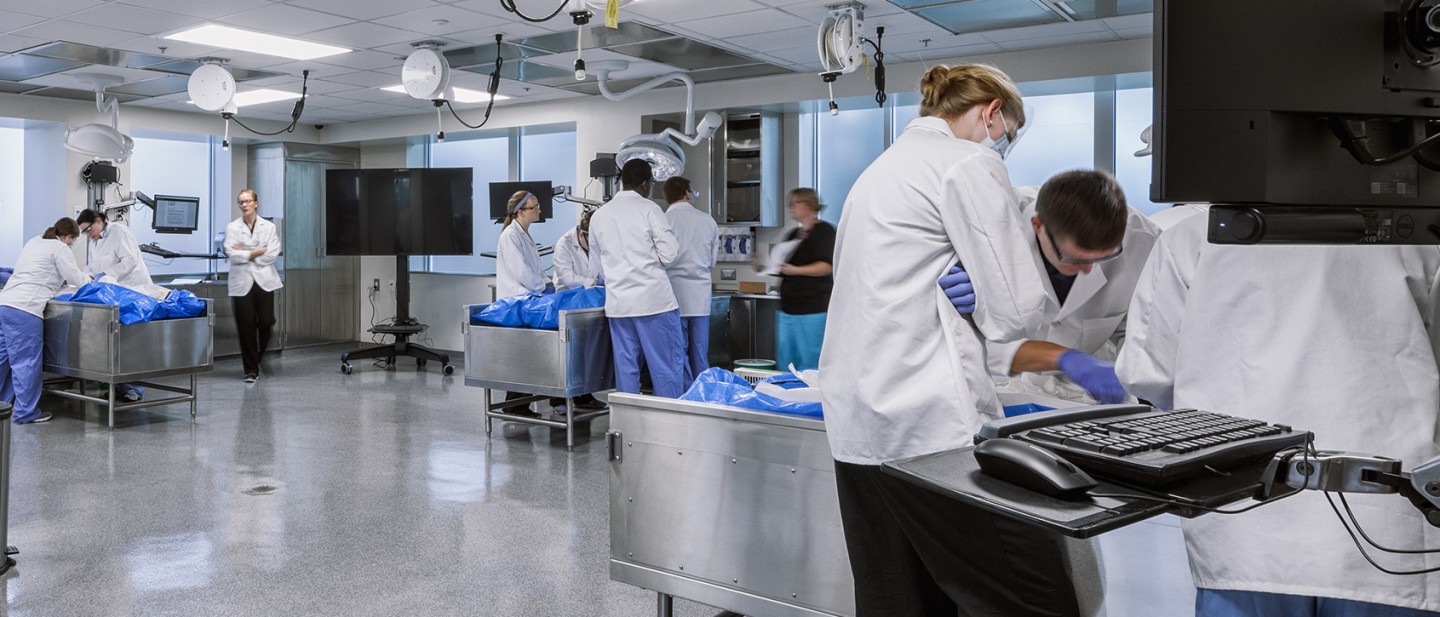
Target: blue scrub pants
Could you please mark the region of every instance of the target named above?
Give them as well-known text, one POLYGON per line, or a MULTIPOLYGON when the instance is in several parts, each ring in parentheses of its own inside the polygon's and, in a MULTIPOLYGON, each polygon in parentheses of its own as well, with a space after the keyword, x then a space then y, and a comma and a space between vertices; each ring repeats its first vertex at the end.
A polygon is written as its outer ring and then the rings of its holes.
POLYGON ((613 317, 608 319, 611 335, 616 376, 616 385, 619 392, 640 393, 640 364, 642 356, 647 366, 655 396, 677 398, 684 392, 685 374, 685 340, 678 309, 667 312, 643 317, 613 317))
POLYGON ((782 311, 777 313, 777 370, 786 371, 792 362, 797 370, 818 369, 818 365, 826 326, 827 313, 801 314, 789 314, 782 311))
POLYGON ((1198 589, 1196 600, 1196 617, 1440 617, 1440 613, 1409 608, 1339 599, 1245 591, 1198 589))
POLYGON ((699 374, 709 368, 708 356, 710 320, 708 316, 682 317, 682 328, 685 339, 686 361, 686 372, 684 378, 684 382, 686 390, 699 374))
POLYGON ((13 421, 18 424, 31 422, 40 416, 38 405, 42 387, 43 334, 43 319, 14 307, 0 306, 0 400, 14 405, 13 421))

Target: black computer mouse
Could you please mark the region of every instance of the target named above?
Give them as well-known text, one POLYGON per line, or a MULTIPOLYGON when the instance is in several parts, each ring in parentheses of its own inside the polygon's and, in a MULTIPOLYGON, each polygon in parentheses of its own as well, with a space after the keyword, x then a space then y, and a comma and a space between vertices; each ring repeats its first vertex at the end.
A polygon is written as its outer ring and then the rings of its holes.
POLYGON ((1005 438, 997 438, 983 441, 974 448, 974 455, 982 471, 987 475, 1050 496, 1064 498, 1077 498, 1098 484, 1092 477, 1069 461, 1044 448, 1015 439, 1005 438))

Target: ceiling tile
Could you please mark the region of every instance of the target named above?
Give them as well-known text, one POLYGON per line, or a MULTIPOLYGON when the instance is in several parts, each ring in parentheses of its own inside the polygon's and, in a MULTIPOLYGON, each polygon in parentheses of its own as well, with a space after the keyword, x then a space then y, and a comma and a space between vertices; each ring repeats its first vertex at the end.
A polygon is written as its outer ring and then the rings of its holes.
POLYGON ((295 73, 304 68, 310 68, 313 76, 321 73, 336 74, 358 70, 387 70, 392 69, 399 71, 403 63, 403 55, 384 53, 362 49, 346 53, 310 61, 300 61, 272 68, 295 73), (348 70, 336 71, 330 67, 337 67, 348 70))
POLYGON ((0 54, 26 49, 49 42, 48 40, 29 37, 10 35, 0 35, 0 54))
POLYGON ((937 36, 927 35, 909 35, 901 36, 891 39, 887 36, 883 48, 887 55, 892 52, 907 53, 942 50, 974 46, 988 47, 996 50, 1000 49, 980 34, 952 35, 948 33, 943 33, 937 36))
POLYGON ((787 50, 782 50, 767 52, 767 55, 781 60, 788 63, 799 63, 808 65, 811 63, 818 65, 819 61, 818 53, 814 45, 787 50))
POLYGON ((0 32, 7 32, 36 24, 44 21, 44 17, 29 15, 7 11, 0 11, 0 32))
POLYGON ((357 102, 391 102, 400 103, 410 99, 409 94, 383 91, 379 88, 400 84, 398 77, 392 83, 388 83, 381 86, 353 87, 349 90, 331 92, 326 97, 345 101, 344 105, 353 104, 357 102))
POLYGON ((1141 28, 1153 28, 1155 18, 1153 13, 1143 13, 1145 14, 1130 15, 1106 18, 1101 20, 1105 25, 1114 30, 1141 28))
POLYGON ((108 45, 112 48, 140 53, 161 55, 179 59, 192 59, 211 56, 218 56, 228 52, 217 48, 161 38, 157 36, 144 36, 108 45), (159 50, 163 47, 164 51, 159 50))
POLYGON ((1108 29, 1102 21, 1080 21, 1078 22, 1067 22, 991 31, 984 32, 984 36, 989 40, 1002 43, 1027 39, 1048 38, 1087 33, 1103 32, 1108 29))
POLYGON ((298 80, 302 75, 304 70, 310 70, 310 78, 312 82, 322 79, 329 79, 337 76, 356 72, 358 69, 318 63, 314 61, 296 61, 267 67, 267 70, 283 73, 293 80, 298 80))
POLYGON ((289 35, 297 35, 352 23, 356 20, 277 3, 236 14, 227 17, 223 20, 226 25, 265 32, 289 35))
POLYGON ((371 48, 403 42, 413 42, 427 39, 426 35, 415 32, 364 22, 359 22, 342 26, 308 33, 304 39, 345 46, 355 49, 371 48))
POLYGON ((134 38, 135 33, 60 20, 55 20, 18 30, 12 33, 26 37, 43 39, 47 41, 70 41, 99 46, 106 46, 134 38))
POLYGON ((991 30, 1064 22, 1057 14, 1033 2, 1009 0, 971 0, 964 2, 917 10, 917 14, 953 32, 983 32, 991 30))
POLYGON ((163 77, 164 74, 138 69, 133 69, 100 65, 86 65, 59 73, 28 80, 24 82, 54 87, 59 87, 85 89, 92 89, 92 86, 81 81, 77 76, 84 74, 100 74, 112 76, 123 79, 125 84, 163 77))
POLYGON ((5 11, 50 18, 59 17, 105 4, 102 0, 0 0, 0 11, 5 11))
POLYGON ((917 33, 924 33, 933 34, 938 36, 952 34, 927 20, 912 14, 903 12, 865 20, 865 26, 866 36, 873 36, 877 28, 882 26, 886 28, 885 37, 888 38, 894 36, 917 33))
POLYGON ((270 5, 270 0, 119 0, 116 4, 123 4, 158 10, 207 19, 212 19, 270 5))
POLYGON ((718 16, 755 11, 768 7, 752 0, 710 0, 702 2, 668 0, 663 1, 634 3, 621 9, 621 20, 625 19, 627 13, 651 20, 661 24, 695 20, 718 16))
POLYGON ((996 42, 1008 51, 1014 51, 1030 49, 1058 47, 1117 40, 1121 37, 1107 29, 1101 32, 1088 33, 1042 38, 996 42))
POLYGON ((394 85, 399 81, 398 75, 371 71, 361 71, 328 78, 330 81, 364 87, 381 87, 394 85))
POLYGON ((433 109, 430 103, 425 101, 414 100, 414 106, 396 105, 374 102, 357 103, 352 105, 334 108, 339 111, 357 112, 367 114, 388 114, 415 113, 429 108, 433 109))
MULTIPOLYGON (((416 47, 409 42, 405 42, 381 46, 373 46, 369 49, 377 52, 403 58, 415 51, 416 47)), ((428 37, 427 40, 432 40, 443 44, 441 49, 450 49, 470 47, 474 44, 448 37, 428 37)), ((490 35, 488 42, 493 43, 493 35, 490 35)))
MULTIPOLYGON (((639 77, 652 77, 683 70, 677 67, 657 62, 648 61, 604 49, 585 50, 584 57, 587 62, 610 60, 618 60, 627 62, 631 65, 624 71, 612 73, 617 79, 631 79, 639 77)), ((573 52, 557 54, 530 58, 526 61, 571 70, 576 56, 573 52)))
POLYGON ((805 27, 788 29, 730 38, 723 41, 731 47, 759 52, 765 52, 786 49, 793 49, 805 44, 813 45, 815 41, 817 32, 815 27, 807 24, 805 27))
POLYGON ((1153 37, 1153 27, 1148 27, 1144 28, 1122 29, 1115 30, 1115 33, 1123 39, 1140 39, 1153 37))
POLYGON ((796 28, 808 25, 807 21, 785 12, 771 8, 762 9, 738 14, 714 17, 691 21, 679 22, 679 26, 689 30, 701 33, 709 37, 720 39, 758 34, 783 29, 796 28))
POLYGON ((300 7, 344 16, 361 20, 370 20, 412 11, 422 10, 438 6, 437 2, 432 0, 288 0, 289 4, 300 7))
POLYGON ((110 28, 148 35, 177 31, 202 24, 204 19, 113 3, 110 3, 69 16, 67 20, 94 26, 110 28))
POLYGON ((429 8, 411 11, 372 21, 379 24, 402 29, 425 33, 434 36, 470 31, 478 29, 492 30, 499 26, 508 25, 508 21, 504 18, 462 9, 449 5, 438 5, 429 8), (448 23, 436 24, 436 20, 442 20, 448 23))

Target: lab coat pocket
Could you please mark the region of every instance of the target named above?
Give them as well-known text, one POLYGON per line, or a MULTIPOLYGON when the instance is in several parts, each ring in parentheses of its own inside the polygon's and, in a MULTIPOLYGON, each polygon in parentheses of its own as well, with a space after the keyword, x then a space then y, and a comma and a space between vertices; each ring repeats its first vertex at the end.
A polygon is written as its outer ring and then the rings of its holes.
POLYGON ((1125 318, 1125 313, 1115 315, 1082 320, 1079 345, 1075 348, 1092 355, 1101 350, 1114 334, 1125 318))

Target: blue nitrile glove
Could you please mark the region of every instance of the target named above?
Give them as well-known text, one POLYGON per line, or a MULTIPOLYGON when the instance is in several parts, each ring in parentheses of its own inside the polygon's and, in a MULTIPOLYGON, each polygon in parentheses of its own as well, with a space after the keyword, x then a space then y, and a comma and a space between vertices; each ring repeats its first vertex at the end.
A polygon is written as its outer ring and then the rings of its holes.
POLYGON ((555 293, 556 289, 553 283, 547 282, 543 291, 541 292, 544 294, 550 294, 555 293))
POLYGON ((605 287, 605 280, 602 276, 595 279, 593 286, 598 287, 605 287))
POLYGON ((105 275, 105 274, 106 273, 102 272, 97 274, 92 277, 92 280, 96 281, 100 281, 105 275))
POLYGON ((1101 404, 1123 403, 1126 399, 1127 393, 1116 377, 1114 365, 1077 350, 1072 349, 1063 353, 1056 364, 1072 380, 1081 386, 1101 404))
POLYGON ((976 297, 968 273, 961 267, 955 266, 950 268, 949 272, 937 281, 952 304, 960 314, 970 314, 974 312, 976 307, 976 297))

